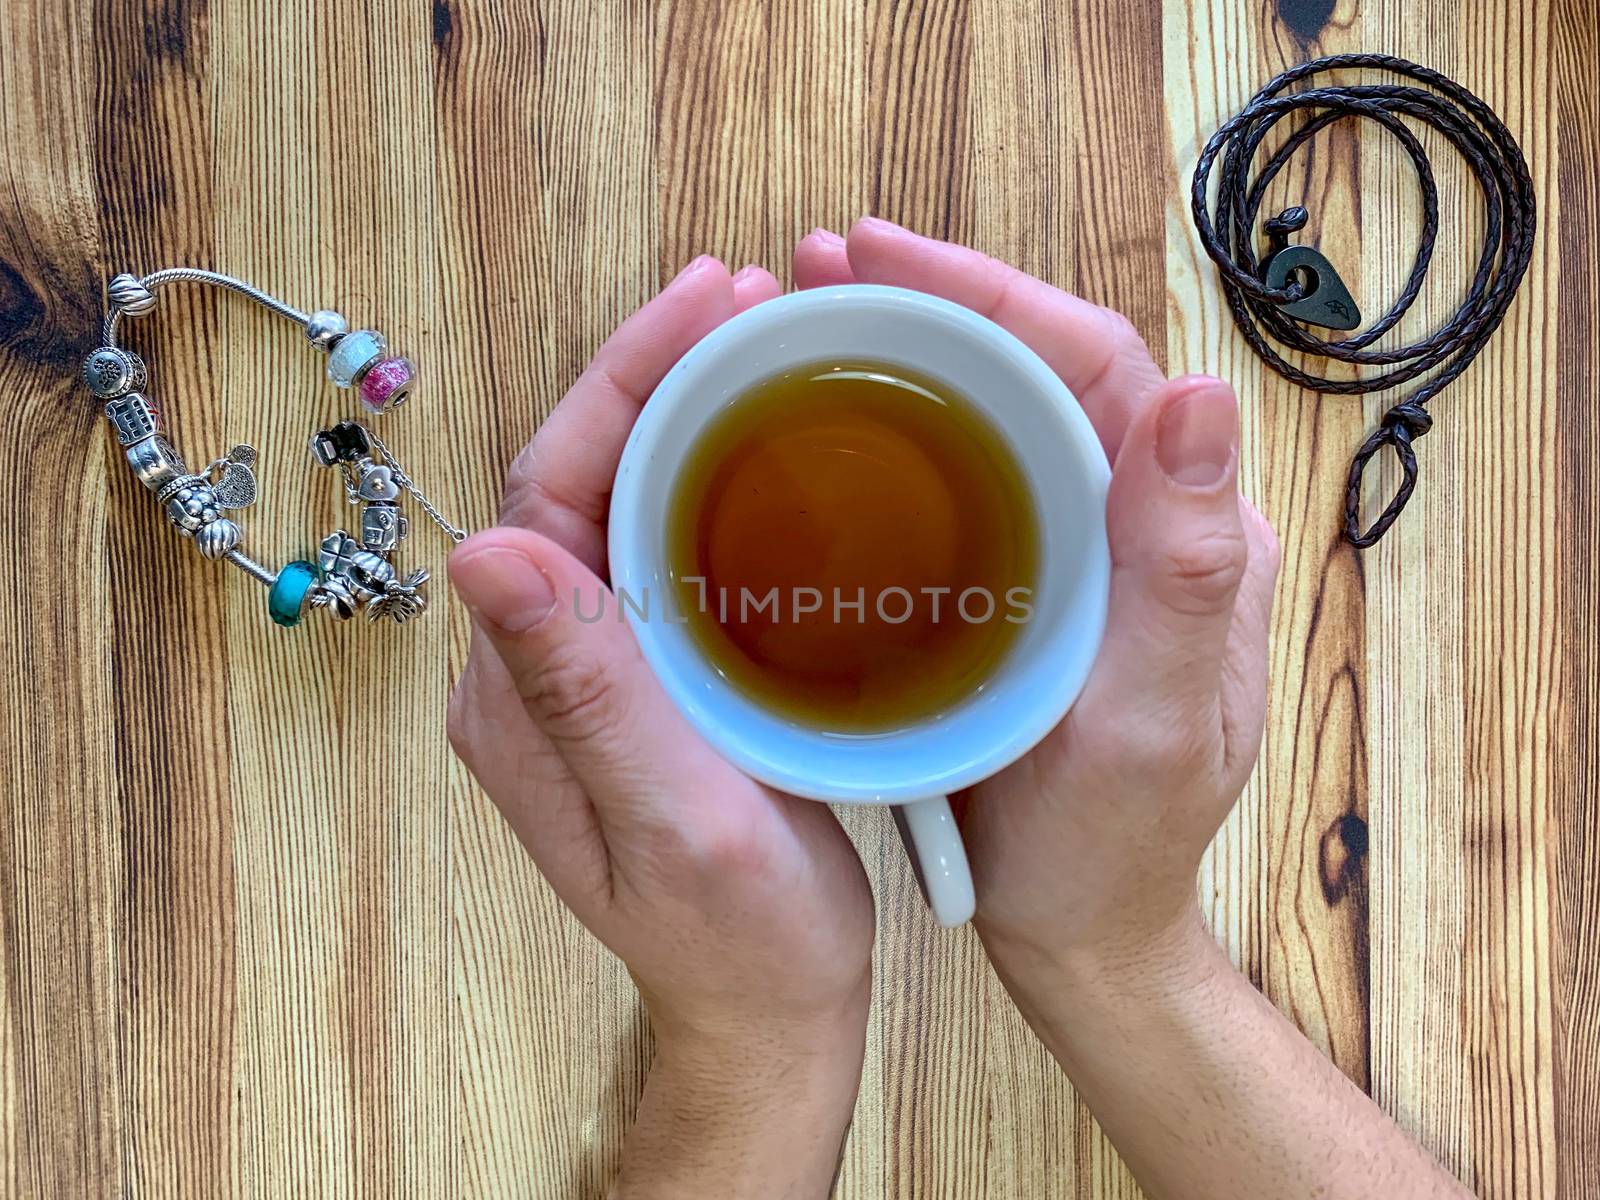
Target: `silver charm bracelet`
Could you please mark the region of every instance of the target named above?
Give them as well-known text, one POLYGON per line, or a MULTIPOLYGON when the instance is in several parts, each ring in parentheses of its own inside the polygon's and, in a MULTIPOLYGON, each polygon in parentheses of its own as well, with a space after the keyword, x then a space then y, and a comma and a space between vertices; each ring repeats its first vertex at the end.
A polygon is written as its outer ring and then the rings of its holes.
POLYGON ((231 290, 301 327, 313 347, 327 355, 327 376, 340 389, 354 389, 366 410, 377 415, 398 408, 411 396, 417 372, 408 358, 387 355, 384 336, 370 329, 350 331, 344 317, 329 309, 306 314, 230 276, 199 269, 173 267, 141 277, 123 273, 112 279, 101 345, 85 360, 83 376, 90 393, 105 403, 105 412, 134 475, 157 499, 169 521, 209 559, 223 559, 267 587, 269 616, 281 626, 296 626, 308 608, 319 608, 344 621, 364 607, 369 620, 407 621, 426 610, 426 568, 398 575, 391 556, 411 528, 398 503, 403 489, 454 543, 465 539, 466 531, 449 522, 423 493, 376 432, 355 421, 343 421, 312 436, 309 449, 315 462, 339 473, 349 503, 362 508, 357 534, 338 528, 322 541, 317 562, 297 560, 274 572, 240 550, 244 530, 231 514, 256 502, 255 448, 241 444, 194 474, 163 434, 160 410, 147 395, 148 373, 140 357, 116 344, 120 319, 141 317, 156 309, 156 291, 169 283, 196 282, 231 290))

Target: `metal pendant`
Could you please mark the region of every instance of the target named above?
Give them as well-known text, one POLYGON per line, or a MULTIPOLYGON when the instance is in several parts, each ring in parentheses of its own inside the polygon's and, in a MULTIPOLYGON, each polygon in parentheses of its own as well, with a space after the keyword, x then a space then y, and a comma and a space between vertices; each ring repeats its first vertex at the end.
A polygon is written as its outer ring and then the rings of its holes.
POLYGON ((371 502, 390 503, 398 499, 401 491, 394 481, 392 468, 363 459, 355 465, 360 475, 356 493, 361 500, 371 502))
POLYGON ((216 497, 221 506, 228 509, 242 509, 255 503, 258 495, 258 485, 252 467, 257 457, 257 451, 246 443, 232 447, 223 463, 220 477, 215 486, 216 497))
POLYGON ((1282 304, 1278 308, 1284 315, 1307 324, 1343 331, 1355 330, 1362 320, 1358 307, 1337 272, 1324 256, 1309 246, 1289 245, 1272 255, 1266 266, 1263 281, 1269 288, 1278 289, 1286 287, 1292 275, 1298 271, 1309 275, 1305 294, 1298 300, 1282 304))

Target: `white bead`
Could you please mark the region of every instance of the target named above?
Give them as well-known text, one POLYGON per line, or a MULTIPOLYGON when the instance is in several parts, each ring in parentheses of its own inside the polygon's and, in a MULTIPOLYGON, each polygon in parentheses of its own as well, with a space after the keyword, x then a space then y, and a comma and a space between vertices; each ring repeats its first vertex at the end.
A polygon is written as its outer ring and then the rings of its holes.
POLYGON ((347 388, 358 382, 365 370, 381 357, 385 348, 385 341, 381 334, 371 330, 360 330, 346 334, 340 339, 329 353, 327 369, 328 378, 338 387, 347 388))

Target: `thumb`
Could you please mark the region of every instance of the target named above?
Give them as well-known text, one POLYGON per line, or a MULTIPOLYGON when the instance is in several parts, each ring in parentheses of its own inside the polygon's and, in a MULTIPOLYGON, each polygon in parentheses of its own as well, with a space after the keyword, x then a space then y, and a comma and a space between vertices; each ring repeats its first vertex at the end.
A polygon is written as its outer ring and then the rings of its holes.
POLYGON ((1120 692, 1131 685, 1191 712, 1191 703, 1215 702, 1236 595, 1246 567, 1247 547, 1237 494, 1238 409, 1231 387, 1205 376, 1187 376, 1165 383, 1131 428, 1116 458, 1107 503, 1108 534, 1113 564, 1110 609, 1102 657, 1120 692))
POLYGON ((450 563, 451 581, 508 670, 517 695, 536 726, 551 741, 590 798, 602 828, 609 834, 672 823, 698 795, 718 793, 724 782, 743 779, 695 735, 653 677, 609 590, 590 570, 554 541, 522 528, 501 527, 473 536, 453 553, 450 563))

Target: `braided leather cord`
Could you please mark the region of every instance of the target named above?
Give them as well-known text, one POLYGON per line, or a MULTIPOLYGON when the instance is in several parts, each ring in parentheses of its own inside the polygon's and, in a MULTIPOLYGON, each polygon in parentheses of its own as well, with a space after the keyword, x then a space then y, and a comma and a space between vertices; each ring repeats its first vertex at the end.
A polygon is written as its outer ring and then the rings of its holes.
MULTIPOLYGON (((1299 64, 1274 78, 1210 138, 1199 158, 1192 181, 1191 212, 1203 246, 1218 268, 1230 310, 1247 343, 1274 371, 1302 387, 1323 393, 1361 394, 1400 386, 1436 368, 1438 372, 1390 408, 1351 461, 1345 498, 1344 537, 1358 548, 1372 546, 1392 525, 1416 488, 1417 462, 1413 443, 1433 426, 1425 405, 1468 367, 1501 323, 1530 262, 1536 224, 1536 204, 1531 176, 1515 138, 1485 103, 1448 77, 1403 59, 1379 54, 1338 54, 1299 64), (1357 335, 1338 341, 1323 340, 1278 310, 1305 295, 1297 281, 1277 290, 1265 285, 1251 235, 1265 190, 1302 144, 1326 126, 1347 117, 1371 118, 1397 138, 1417 171, 1424 217, 1416 258, 1399 296, 1383 316, 1357 335), (1429 267, 1438 230, 1438 192, 1432 169, 1420 142, 1397 114, 1412 117, 1435 128, 1467 160, 1483 192, 1486 214, 1485 237, 1466 296, 1451 318, 1422 340, 1390 350, 1367 349, 1399 322, 1418 296, 1429 267), (1361 477, 1368 462, 1385 446, 1393 447, 1404 476, 1395 496, 1365 532, 1360 527, 1361 477), (1318 377, 1287 361, 1271 342, 1299 352, 1386 369, 1365 378, 1344 381, 1318 377), (1287 89, 1313 75, 1340 69, 1379 70, 1420 82, 1433 90, 1393 83, 1287 89), (1309 115, 1252 179, 1249 172, 1258 148, 1279 121, 1303 109, 1309 115), (1214 217, 1207 202, 1211 173, 1221 155, 1214 217)), ((1267 226, 1279 238, 1305 224, 1304 210, 1288 209, 1267 226)))

